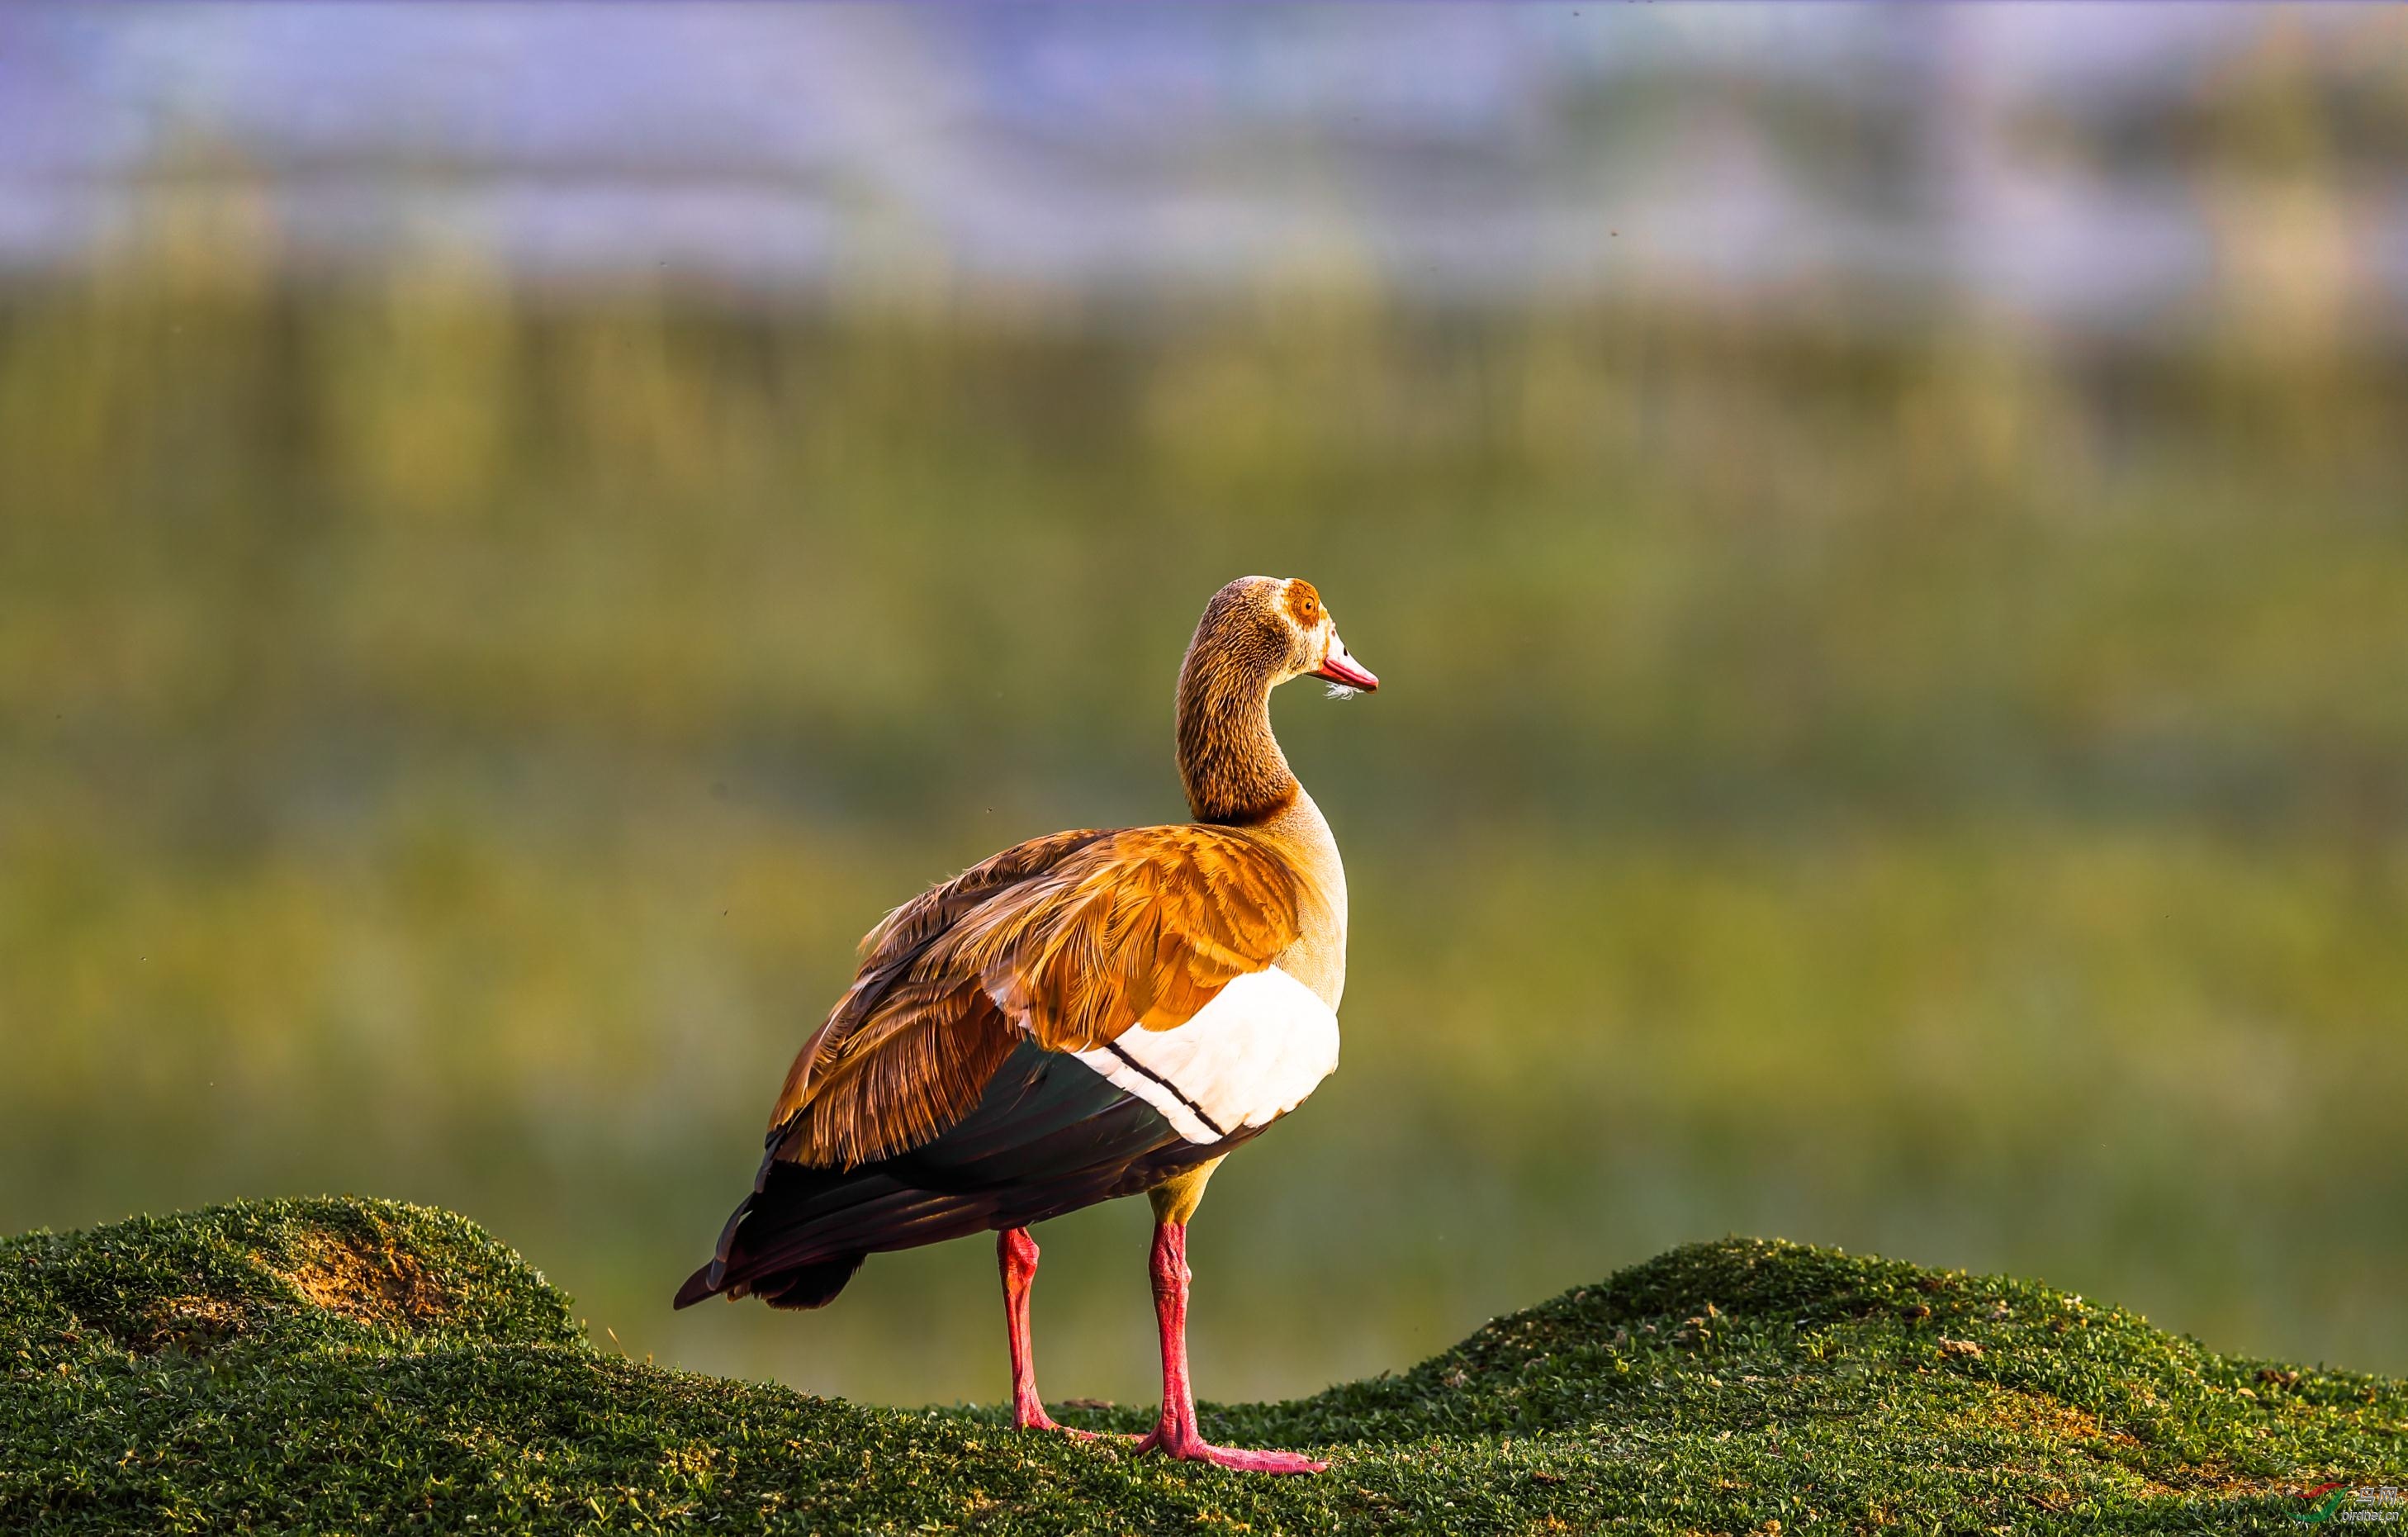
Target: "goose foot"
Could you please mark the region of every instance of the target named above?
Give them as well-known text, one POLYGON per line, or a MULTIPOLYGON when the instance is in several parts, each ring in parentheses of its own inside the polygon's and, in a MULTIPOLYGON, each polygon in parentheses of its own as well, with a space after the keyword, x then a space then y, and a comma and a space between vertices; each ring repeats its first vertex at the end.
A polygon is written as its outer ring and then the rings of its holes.
POLYGON ((1097 1432, 1063 1425, 1055 1421, 1039 1406, 1032 1410, 1015 1408, 1015 1430, 1056 1433, 1075 1440, 1087 1441, 1102 1439, 1097 1432))
POLYGON ((1166 1435, 1167 1428, 1159 1428, 1140 1441, 1136 1449, 1139 1454, 1154 1453, 1180 1460, 1203 1461, 1238 1471, 1276 1474, 1315 1473, 1326 1471, 1328 1464, 1291 1452, 1217 1447, 1205 1442, 1190 1428, 1182 1434, 1166 1435))

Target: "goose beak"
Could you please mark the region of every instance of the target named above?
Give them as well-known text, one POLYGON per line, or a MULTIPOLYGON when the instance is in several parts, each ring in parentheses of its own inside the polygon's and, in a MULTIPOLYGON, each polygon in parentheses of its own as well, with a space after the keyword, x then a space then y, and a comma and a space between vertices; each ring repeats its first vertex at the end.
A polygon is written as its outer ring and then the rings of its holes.
POLYGON ((1343 686, 1367 692, 1376 691, 1379 686, 1378 678, 1353 659, 1337 635, 1333 632, 1324 664, 1312 675, 1343 686))

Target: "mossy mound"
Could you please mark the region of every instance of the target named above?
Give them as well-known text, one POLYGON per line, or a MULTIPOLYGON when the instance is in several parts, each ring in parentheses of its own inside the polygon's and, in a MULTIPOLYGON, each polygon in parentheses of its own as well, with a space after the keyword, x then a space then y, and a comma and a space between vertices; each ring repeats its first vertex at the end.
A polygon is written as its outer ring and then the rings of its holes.
MULTIPOLYGON (((1792 1531, 1813 1530, 2294 1530, 2302 1489, 2408 1483, 2408 1384, 2221 1357, 2128 1314, 2041 1287, 1770 1242, 1691 1245, 1492 1325, 1412 1371, 1283 1404, 1208 1407, 1208 1431, 1226 1441, 1319 1449, 1335 1466, 1316 1479, 1268 1480, 1133 1458, 1117 1446, 1010 1433, 990 1411, 889 1411, 644 1366, 588 1347, 559 1292, 470 1223, 442 1212, 368 1200, 246 1203, 0 1245, 0 1531, 1129 1530, 1792 1531)), ((1142 1410, 1064 1415, 1096 1429, 1141 1429, 1142 1410)))

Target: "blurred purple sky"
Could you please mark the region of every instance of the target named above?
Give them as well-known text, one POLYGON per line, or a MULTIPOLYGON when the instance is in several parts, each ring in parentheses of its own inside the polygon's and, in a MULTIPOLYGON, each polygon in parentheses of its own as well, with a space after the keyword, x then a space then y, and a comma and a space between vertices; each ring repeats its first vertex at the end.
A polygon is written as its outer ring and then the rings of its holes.
POLYGON ((309 265, 469 251, 536 280, 671 271, 768 290, 919 280, 1142 292, 1338 275, 1416 297, 1649 296, 1909 308, 1938 301, 2084 330, 2160 330, 2271 288, 2305 290, 2397 337, 2408 280, 2408 13, 2379 7, 1597 5, 980 7, 531 5, 10 6, 0 8, 0 266, 50 268, 141 241, 164 210, 237 199, 263 218, 279 258, 309 265))

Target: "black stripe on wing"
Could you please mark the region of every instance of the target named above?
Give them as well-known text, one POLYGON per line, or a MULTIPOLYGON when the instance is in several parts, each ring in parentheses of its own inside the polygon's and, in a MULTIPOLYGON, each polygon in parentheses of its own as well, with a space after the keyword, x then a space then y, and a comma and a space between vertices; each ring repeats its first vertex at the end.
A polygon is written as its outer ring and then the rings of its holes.
POLYGON ((1106 1043, 1106 1049, 1127 1069, 1159 1086, 1174 1097, 1196 1120, 1217 1137, 1226 1138, 1230 1134, 1193 1098, 1177 1083, 1140 1061, 1115 1041, 1106 1043))

